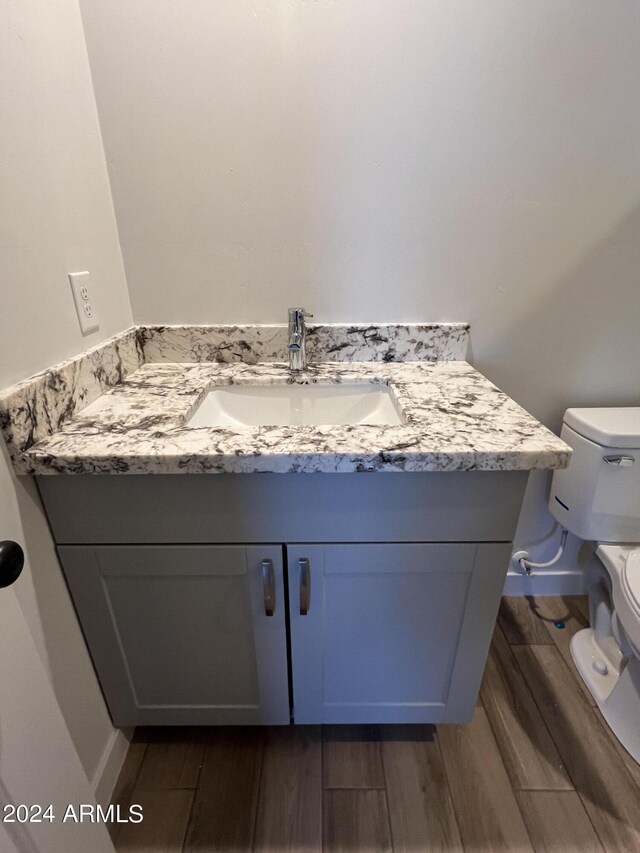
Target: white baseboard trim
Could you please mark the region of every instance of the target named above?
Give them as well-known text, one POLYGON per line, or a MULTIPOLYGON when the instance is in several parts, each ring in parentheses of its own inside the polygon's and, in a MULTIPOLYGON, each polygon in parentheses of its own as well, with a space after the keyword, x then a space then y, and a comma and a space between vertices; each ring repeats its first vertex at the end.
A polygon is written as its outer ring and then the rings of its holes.
POLYGON ((508 571, 503 594, 509 596, 520 596, 533 595, 540 596, 563 595, 580 595, 585 593, 584 579, 582 571, 551 571, 547 570, 527 576, 514 571, 508 571))
POLYGON ((108 805, 126 756, 129 745, 129 739, 124 732, 115 728, 105 748, 101 759, 91 781, 92 788, 97 803, 105 807, 108 805))

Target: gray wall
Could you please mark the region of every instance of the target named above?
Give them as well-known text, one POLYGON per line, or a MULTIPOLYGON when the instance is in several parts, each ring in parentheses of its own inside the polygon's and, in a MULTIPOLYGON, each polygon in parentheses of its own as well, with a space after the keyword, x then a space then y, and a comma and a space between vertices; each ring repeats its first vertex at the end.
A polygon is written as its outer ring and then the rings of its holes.
MULTIPOLYGON (((3 6, 0 33, 0 121, 3 156, 0 257, 3 278, 0 320, 0 387, 6 387, 129 326, 132 320, 81 21, 77 1, 22 0, 3 6), (85 268, 92 272, 95 300, 102 324, 101 331, 83 339, 79 330, 66 273, 85 268)), ((16 538, 26 547, 28 565, 14 587, 87 777, 97 783, 103 762, 114 743, 114 733, 57 560, 48 527, 32 480, 14 477, 3 443, 0 464, 0 514, 3 524, 0 538, 16 538)))

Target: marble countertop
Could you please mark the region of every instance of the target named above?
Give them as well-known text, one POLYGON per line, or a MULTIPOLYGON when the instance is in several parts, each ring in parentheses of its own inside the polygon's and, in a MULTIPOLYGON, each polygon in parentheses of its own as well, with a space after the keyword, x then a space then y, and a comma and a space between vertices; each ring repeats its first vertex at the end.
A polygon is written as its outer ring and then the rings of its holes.
POLYGON ((20 452, 19 472, 41 475, 53 474, 250 473, 487 470, 520 470, 561 468, 567 466, 572 450, 466 362, 453 360, 429 362, 326 362, 314 364, 303 374, 294 378, 282 363, 144 363, 51 433, 20 452), (236 428, 188 427, 187 422, 211 387, 228 384, 281 384, 294 383, 387 383, 405 422, 399 425, 261 426, 236 428))

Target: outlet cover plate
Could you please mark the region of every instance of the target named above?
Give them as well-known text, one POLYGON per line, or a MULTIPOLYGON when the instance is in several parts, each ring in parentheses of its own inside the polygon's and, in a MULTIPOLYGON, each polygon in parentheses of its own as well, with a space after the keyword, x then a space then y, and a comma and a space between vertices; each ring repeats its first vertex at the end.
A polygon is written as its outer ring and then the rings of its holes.
POLYGON ((69 278, 81 331, 84 336, 99 329, 99 322, 94 304, 92 298, 90 279, 90 274, 87 270, 82 272, 70 273, 69 278))

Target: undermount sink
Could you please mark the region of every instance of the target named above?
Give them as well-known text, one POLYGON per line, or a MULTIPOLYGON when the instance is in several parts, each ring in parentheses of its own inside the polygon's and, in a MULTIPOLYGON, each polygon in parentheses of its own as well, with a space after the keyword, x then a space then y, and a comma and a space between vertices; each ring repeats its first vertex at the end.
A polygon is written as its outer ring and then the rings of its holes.
POLYGON ((240 385, 216 387, 208 393, 187 424, 192 427, 237 427, 267 425, 355 425, 359 424, 380 425, 391 425, 404 423, 395 405, 388 386, 383 384, 350 384, 328 385, 313 384, 309 385, 240 385))

